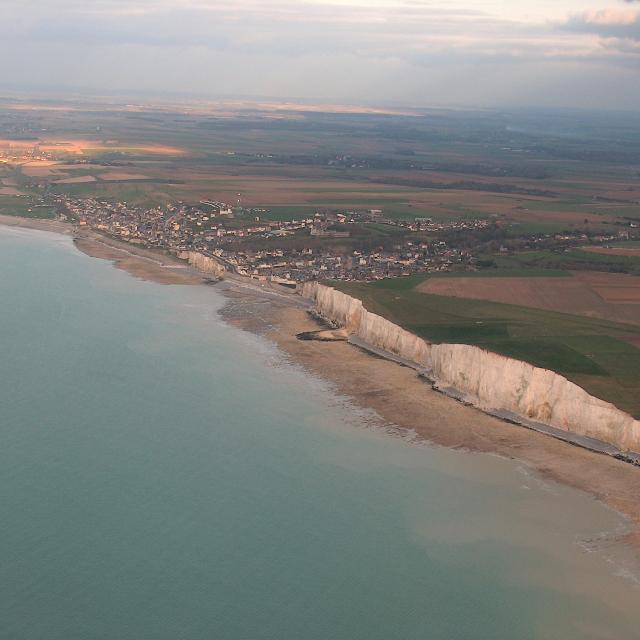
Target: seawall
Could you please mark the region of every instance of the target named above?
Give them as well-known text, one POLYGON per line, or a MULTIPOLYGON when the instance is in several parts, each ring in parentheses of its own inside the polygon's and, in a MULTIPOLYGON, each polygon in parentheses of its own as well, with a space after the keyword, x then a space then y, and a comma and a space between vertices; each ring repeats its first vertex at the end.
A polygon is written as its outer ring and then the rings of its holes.
POLYGON ((583 389, 555 372, 544 369, 473 346, 460 344, 433 344, 409 332, 380 316, 369 312, 359 300, 325 285, 314 282, 299 286, 299 294, 313 302, 318 313, 334 325, 345 328, 348 333, 373 346, 410 361, 427 371, 437 387, 452 387, 478 408, 493 412, 505 411, 571 433, 605 442, 624 452, 640 453, 640 421, 609 403, 590 395, 583 389))

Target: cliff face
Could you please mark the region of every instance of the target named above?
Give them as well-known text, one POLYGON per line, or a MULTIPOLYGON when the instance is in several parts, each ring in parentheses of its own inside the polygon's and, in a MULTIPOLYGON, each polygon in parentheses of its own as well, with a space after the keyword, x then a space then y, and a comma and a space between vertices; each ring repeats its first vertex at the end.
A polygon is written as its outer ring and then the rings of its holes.
POLYGON ((185 251, 180 253, 179 258, 188 260, 189 264, 200 271, 209 274, 220 277, 224 274, 226 270, 223 265, 214 258, 205 255, 194 251, 185 251))
POLYGON ((301 295, 314 301, 319 314, 370 344, 411 361, 431 371, 431 376, 439 385, 452 387, 465 394, 479 408, 506 411, 583 436, 588 436, 613 445, 623 451, 640 452, 640 422, 611 404, 590 395, 583 389, 558 374, 469 345, 455 344, 431 344, 381 317, 366 310, 361 301, 329 287, 315 283, 305 283, 300 289, 301 295))

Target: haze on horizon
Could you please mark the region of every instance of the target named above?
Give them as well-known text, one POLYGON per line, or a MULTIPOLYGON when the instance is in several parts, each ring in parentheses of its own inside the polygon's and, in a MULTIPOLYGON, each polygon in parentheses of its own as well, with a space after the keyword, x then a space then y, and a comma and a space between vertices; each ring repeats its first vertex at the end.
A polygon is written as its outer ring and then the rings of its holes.
POLYGON ((0 71, 0 89, 41 86, 60 90, 81 87, 96 91, 182 92, 219 97, 238 95, 325 101, 441 105, 593 107, 632 110, 640 108, 640 0, 94 0, 4 0, 0 5, 0 53, 6 63, 0 71))

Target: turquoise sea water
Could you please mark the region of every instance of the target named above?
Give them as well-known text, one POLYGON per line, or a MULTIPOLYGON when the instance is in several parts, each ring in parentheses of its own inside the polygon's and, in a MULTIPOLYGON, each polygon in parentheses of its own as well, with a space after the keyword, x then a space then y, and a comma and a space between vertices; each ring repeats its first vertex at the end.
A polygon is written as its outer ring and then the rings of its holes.
POLYGON ((623 519, 579 492, 540 481, 513 462, 416 444, 364 426, 363 417, 327 386, 286 362, 276 349, 259 338, 223 324, 216 314, 224 300, 212 288, 163 286, 136 280, 104 262, 80 254, 66 237, 0 228, 0 639, 5 640, 280 640, 545 639, 634 638, 640 627, 640 590, 599 535, 624 529, 623 519))

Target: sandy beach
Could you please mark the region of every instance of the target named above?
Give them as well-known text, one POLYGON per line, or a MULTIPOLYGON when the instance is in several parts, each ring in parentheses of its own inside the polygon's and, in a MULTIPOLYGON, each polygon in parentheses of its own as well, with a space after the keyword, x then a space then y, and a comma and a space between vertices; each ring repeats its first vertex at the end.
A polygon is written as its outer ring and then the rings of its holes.
POLYGON ((182 261, 163 254, 117 241, 88 230, 77 233, 75 244, 79 250, 90 256, 104 259, 111 260, 116 268, 124 270, 132 276, 161 284, 178 285, 189 285, 202 284, 205 280, 182 261))
POLYGON ((52 220, 33 218, 26 218, 15 216, 0 214, 0 225, 15 227, 26 228, 70 235, 74 234, 72 225, 56 220, 52 220))
MULTIPOLYGON (((262 294, 257 287, 247 287, 230 280, 218 286, 228 301, 221 314, 232 325, 257 333, 274 342, 291 360, 311 373, 332 383, 337 391, 359 407, 373 410, 379 416, 381 425, 413 432, 416 437, 441 446, 497 455, 522 462, 543 476, 587 492, 629 518, 632 526, 623 541, 640 550, 640 468, 554 439, 528 429, 501 421, 434 391, 414 370, 372 355, 346 342, 327 342, 299 340, 296 334, 323 329, 301 305, 298 296, 262 294)), ((123 269, 133 276, 164 284, 199 284, 208 280, 176 259, 83 230, 75 241, 79 249, 91 256, 111 260, 117 268, 123 269)), ((72 227, 61 222, 28 220, 0 215, 0 223, 71 234, 72 227)))

